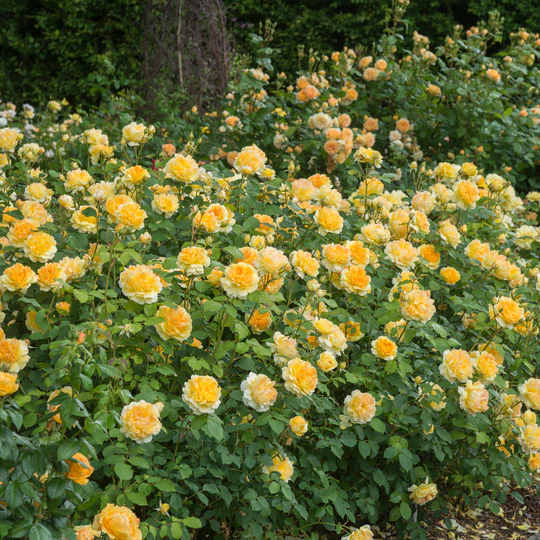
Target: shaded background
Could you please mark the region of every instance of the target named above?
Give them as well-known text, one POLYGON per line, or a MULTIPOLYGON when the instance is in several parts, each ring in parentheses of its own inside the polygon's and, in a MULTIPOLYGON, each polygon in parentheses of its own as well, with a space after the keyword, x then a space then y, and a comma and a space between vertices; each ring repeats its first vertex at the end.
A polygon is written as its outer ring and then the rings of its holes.
MULTIPOLYGON (((178 106, 218 95, 223 91, 236 54, 249 54, 252 48, 247 36, 268 18, 277 24, 273 46, 281 51, 275 58, 275 69, 292 74, 297 68, 297 48, 301 44, 325 53, 347 46, 370 45, 380 35, 391 0, 277 0, 0 0, 1 23, 0 28, 0 100, 39 105, 51 99, 67 98, 70 102, 86 108, 96 106, 112 93, 121 92, 134 100, 138 109, 158 115, 164 104, 178 106)), ((469 27, 487 16, 495 8, 504 16, 504 26, 507 33, 524 26, 531 32, 540 32, 540 11, 536 0, 412 0, 406 16, 412 28, 429 37, 434 45, 440 44, 456 23, 469 27)))

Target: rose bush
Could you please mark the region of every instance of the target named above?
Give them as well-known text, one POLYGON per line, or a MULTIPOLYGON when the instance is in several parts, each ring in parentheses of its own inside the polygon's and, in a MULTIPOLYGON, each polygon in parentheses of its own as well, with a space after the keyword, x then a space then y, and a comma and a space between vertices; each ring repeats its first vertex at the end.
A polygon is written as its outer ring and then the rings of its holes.
MULTIPOLYGON (((515 487, 532 484, 540 464, 540 430, 535 413, 540 407, 540 381, 536 364, 540 285, 538 191, 519 197, 511 182, 514 177, 471 149, 443 159, 434 134, 425 148, 420 146, 419 127, 445 117, 427 108, 425 118, 378 116, 378 106, 396 87, 407 93, 411 86, 392 80, 404 65, 416 66, 418 80, 428 76, 430 64, 444 61, 425 49, 398 63, 390 47, 371 60, 347 52, 334 55, 332 75, 317 71, 301 76, 291 91, 278 87, 272 97, 263 88, 269 77, 260 67, 243 74, 220 119, 214 114, 186 119, 202 136, 174 135, 182 124, 157 128, 132 120, 120 104, 105 117, 66 112, 67 104, 54 101, 39 117, 31 107, 3 106, 8 125, 0 129, 1 202, 0 463, 0 536, 8 538, 103 538, 125 540, 145 538, 213 538, 307 536, 335 533, 354 539, 371 539, 377 523, 392 522, 400 534, 422 537, 424 509, 444 516, 456 501, 497 512, 508 496, 523 501, 515 487), (362 72, 362 86, 350 82, 362 72), (364 119, 364 106, 375 109, 364 119)), ((516 120, 511 136, 532 142, 538 131, 531 117, 485 111, 485 122, 516 120)), ((481 89, 497 82, 480 67, 483 48, 469 79, 481 89)), ((520 82, 503 72, 508 98, 521 99, 520 82)), ((456 47, 470 48, 484 33, 475 31, 456 47)), ((456 135, 449 124, 438 128, 451 139, 456 135)), ((537 38, 529 36, 519 47, 524 51, 537 38)), ((509 154, 516 169, 525 158, 509 154)), ((448 87, 443 93, 453 99, 461 94, 448 87)), ((462 59, 448 69, 457 77, 462 59)), ((414 102, 393 96, 405 108, 414 102)), ((538 76, 523 63, 528 79, 538 76)))

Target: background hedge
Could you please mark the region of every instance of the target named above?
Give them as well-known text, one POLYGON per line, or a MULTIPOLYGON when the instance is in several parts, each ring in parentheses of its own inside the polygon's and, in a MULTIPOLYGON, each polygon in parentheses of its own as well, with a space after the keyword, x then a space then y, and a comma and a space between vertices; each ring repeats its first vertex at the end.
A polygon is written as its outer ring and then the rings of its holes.
MULTIPOLYGON (((52 98, 64 98, 84 106, 95 105, 111 92, 127 89, 138 95, 144 95, 145 19, 148 1, 142 0, 0 0, 0 12, 4 14, 0 32, 0 100, 41 104, 52 98)), ((260 24, 269 18, 277 24, 273 46, 281 50, 276 59, 276 69, 291 72, 297 69, 297 51, 299 43, 326 53, 344 46, 368 45, 380 35, 391 0, 376 2, 367 0, 225 0, 229 31, 236 45, 236 53, 249 53, 251 45, 248 40, 249 33, 258 30, 260 24)), ((469 27, 487 16, 492 9, 499 9, 505 20, 505 30, 509 32, 524 26, 531 32, 540 32, 540 12, 534 0, 416 0, 408 8, 407 17, 413 27, 438 44, 456 23, 469 27)))

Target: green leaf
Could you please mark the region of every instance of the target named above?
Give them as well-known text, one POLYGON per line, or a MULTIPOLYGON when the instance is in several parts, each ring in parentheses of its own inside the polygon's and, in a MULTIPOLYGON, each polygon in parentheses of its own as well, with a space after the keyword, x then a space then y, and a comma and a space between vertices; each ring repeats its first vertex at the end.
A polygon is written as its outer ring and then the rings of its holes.
POLYGON ((385 425, 382 421, 377 418, 373 418, 370 423, 371 427, 376 431, 380 433, 385 433, 386 429, 385 425))
POLYGON ((145 506, 147 505, 147 501, 146 497, 143 493, 137 492, 128 492, 127 495, 128 499, 135 504, 141 506, 145 506))
POLYGON ((182 521, 187 527, 191 528, 195 528, 197 529, 202 527, 202 523, 200 519, 196 517, 191 516, 186 518, 182 519, 182 521))
POLYGON ((52 499, 57 499, 61 497, 64 493, 66 488, 66 482, 65 478, 57 477, 53 477, 47 484, 47 490, 48 496, 52 499))
POLYGON ((117 475, 120 480, 130 480, 133 476, 133 471, 131 467, 125 463, 117 463, 114 467, 115 474, 117 475))
POLYGON ((79 451, 81 444, 79 440, 73 439, 64 443, 58 448, 57 455, 59 461, 65 460, 70 458, 79 451))
POLYGON ((29 540, 52 540, 53 537, 47 528, 43 525, 37 522, 30 531, 29 536, 29 540))
POLYGON ((176 490, 174 484, 171 480, 167 479, 161 479, 155 483, 156 488, 164 492, 172 492, 176 490))
POLYGON ((412 514, 412 510, 410 506, 407 502, 402 502, 399 507, 401 515, 405 521, 407 521, 411 518, 412 514))
POLYGON ((204 430, 208 435, 219 441, 223 440, 224 434, 221 420, 218 416, 214 415, 209 415, 207 419, 207 423, 204 430))

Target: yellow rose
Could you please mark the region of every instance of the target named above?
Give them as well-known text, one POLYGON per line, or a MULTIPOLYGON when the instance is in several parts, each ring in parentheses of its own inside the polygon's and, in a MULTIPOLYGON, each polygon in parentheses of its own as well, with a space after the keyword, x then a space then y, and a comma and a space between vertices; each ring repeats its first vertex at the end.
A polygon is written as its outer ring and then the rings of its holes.
POLYGON ((351 534, 343 538, 343 540, 372 540, 374 536, 369 525, 364 525, 358 529, 354 530, 351 534))
POLYGON ((142 540, 142 534, 139 528, 140 521, 133 512, 128 507, 114 505, 109 503, 100 513, 95 516, 93 524, 93 528, 106 534, 110 540, 142 540))
POLYGON ((443 354, 443 361, 439 368, 440 373, 451 383, 455 382, 456 379, 461 382, 465 382, 472 378, 473 374, 473 362, 470 356, 466 351, 459 349, 453 349, 451 350, 446 350, 443 354))
POLYGON ((90 464, 89 460, 82 453, 76 453, 67 462, 69 470, 66 474, 67 478, 80 485, 86 485, 89 481, 89 479, 94 469, 90 464))
POLYGON ((456 227, 449 220, 445 220, 439 224, 439 230, 438 228, 439 235, 444 242, 450 245, 454 248, 461 243, 461 235, 456 227))
POLYGON ((473 360, 474 367, 484 382, 490 382, 494 380, 498 373, 498 369, 499 365, 496 359, 493 355, 486 351, 478 352, 480 351, 473 351, 470 356, 473 360))
POLYGON ((23 247, 27 239, 33 234, 37 232, 39 224, 35 220, 31 219, 23 219, 15 222, 10 228, 6 236, 13 246, 18 247, 23 247))
POLYGON ((241 384, 241 389, 243 393, 243 401, 245 405, 250 407, 259 412, 266 412, 275 403, 278 394, 275 388, 275 382, 273 381, 267 376, 263 374, 256 374, 251 372, 245 380, 241 384))
POLYGON ((208 255, 208 251, 204 248, 196 246, 190 246, 182 249, 178 256, 177 261, 178 268, 184 272, 188 276, 204 275, 204 269, 210 265, 211 261, 208 255))
POLYGON ((33 262, 39 262, 44 263, 54 258, 57 251, 56 243, 55 239, 51 235, 44 232, 36 232, 28 237, 23 247, 25 255, 33 262))
POLYGON ((266 247, 259 251, 257 259, 254 261, 254 265, 260 276, 270 275, 275 278, 276 278, 283 272, 290 268, 289 261, 284 252, 272 247, 266 247))
POLYGON ((138 165, 127 168, 124 172, 122 182, 126 187, 132 190, 146 181, 150 176, 149 172, 143 167, 138 165))
POLYGON ((179 208, 179 199, 177 195, 173 194, 167 194, 164 193, 160 194, 156 194, 152 201, 152 209, 156 212, 163 215, 167 218, 169 218, 177 212, 179 208))
POLYGON ((188 339, 192 331, 192 319, 189 313, 181 306, 174 308, 166 306, 160 306, 156 313, 156 317, 162 317, 164 321, 156 325, 155 328, 162 339, 166 341, 171 339, 181 343, 188 339))
POLYGON ((346 397, 344 403, 344 415, 353 423, 362 425, 370 422, 374 417, 376 413, 376 402, 374 397, 368 393, 363 393, 359 390, 354 390, 351 395, 346 397))
POLYGON ((461 408, 473 416, 479 413, 487 411, 489 406, 489 395, 487 390, 481 382, 477 381, 473 383, 469 380, 467 380, 465 388, 459 386, 458 390, 460 397, 459 403, 461 408))
POLYGON ((308 428, 308 422, 301 416, 295 416, 289 420, 289 426, 292 432, 299 437, 301 437, 307 432, 308 428))
POLYGON ((192 182, 197 179, 200 174, 200 170, 196 161, 189 155, 185 156, 182 154, 176 154, 172 159, 168 161, 164 168, 164 172, 166 173, 166 177, 177 181, 186 183, 187 184, 192 182))
POLYGON ((117 223, 117 230, 124 232, 134 232, 143 228, 144 226, 144 221, 148 214, 141 208, 139 204, 133 201, 131 201, 120 205, 116 211, 114 217, 117 223))
POLYGON ((340 244, 329 244, 323 245, 322 254, 323 259, 322 263, 325 268, 332 272, 340 272, 343 270, 349 265, 351 254, 350 250, 346 247, 340 244))
POLYGON ((327 373, 335 369, 338 365, 338 364, 334 355, 330 353, 325 351, 319 357, 317 364, 321 370, 325 373, 327 373))
POLYGON ((206 376, 192 375, 190 379, 183 385, 182 399, 191 409, 193 413, 197 415, 204 414, 211 414, 220 406, 221 389, 216 379, 210 376, 206 376))
POLYGON ((274 361, 276 365, 283 367, 291 359, 298 357, 297 342, 294 338, 291 338, 279 332, 275 332, 272 343, 270 344, 270 348, 274 356, 274 361))
POLYGON ((534 378, 530 378, 519 386, 519 390, 520 396, 522 400, 526 406, 536 410, 540 410, 540 379, 534 378))
POLYGON ((257 334, 264 332, 269 329, 272 324, 272 318, 271 314, 269 310, 262 311, 261 309, 256 309, 251 315, 248 320, 246 315, 247 322, 253 332, 257 334))
POLYGON ((424 484, 416 485, 412 485, 408 490, 410 493, 410 498, 416 505, 423 506, 431 501, 436 498, 438 492, 436 484, 432 483, 428 483, 428 479, 426 477, 426 481, 424 484))
POLYGON ((139 124, 132 122, 122 129, 122 144, 126 144, 133 147, 138 146, 146 140, 148 131, 144 124, 139 124))
POLYGON ((464 210, 470 209, 474 209, 478 200, 480 199, 480 192, 478 187, 472 180, 460 180, 453 185, 454 196, 453 197, 458 207, 464 210))
POLYGON ((389 241, 391 236, 390 232, 383 224, 379 223, 369 223, 361 228, 362 236, 363 240, 369 243, 377 245, 384 245, 389 241))
POLYGON ((445 267, 440 270, 440 274, 444 281, 449 284, 453 285, 460 281, 461 276, 459 272, 455 268, 451 267, 445 267))
POLYGON ((263 465, 263 473, 270 476, 274 472, 278 472, 282 481, 289 482, 294 473, 293 463, 286 455, 283 457, 280 455, 276 455, 273 459, 273 465, 269 467, 263 465))
POLYGON ((352 294, 357 294, 360 296, 365 296, 371 292, 371 277, 368 275, 363 267, 354 265, 346 268, 341 272, 339 282, 342 289, 352 294))
POLYGON ((159 276, 154 273, 148 265, 131 265, 120 274, 119 281, 120 286, 124 295, 138 304, 150 304, 158 301, 158 295, 162 289, 162 284, 159 276))
POLYGON ((255 145, 250 145, 252 146, 244 147, 237 155, 232 166, 240 173, 247 175, 257 174, 263 170, 267 161, 265 153, 255 145))
POLYGON ((329 233, 335 234, 339 234, 342 232, 344 220, 336 209, 327 207, 323 207, 315 212, 314 219, 315 223, 319 226, 318 232, 322 237, 329 233))
POLYGON ((74 228, 79 231, 84 233, 93 234, 97 233, 97 213, 96 209, 91 206, 82 206, 72 214, 70 220, 74 228))
POLYGON ((7 152, 14 152, 16 147, 19 142, 23 137, 22 133, 18 129, 10 128, 4 128, 0 130, 0 150, 7 152))
POLYGON ((302 278, 309 277, 316 277, 319 272, 319 261, 307 251, 298 250, 291 253, 290 258, 290 262, 298 276, 302 278))
POLYGON ((121 413, 121 429, 122 433, 139 444, 150 442, 160 431, 162 426, 160 419, 160 414, 163 409, 163 403, 151 404, 143 400, 137 402, 133 402, 125 406, 121 413))
POLYGON ((523 426, 520 430, 519 441, 521 445, 524 452, 528 454, 540 451, 540 426, 535 424, 533 425, 527 425, 523 426))
POLYGON ((66 191, 71 192, 75 192, 84 191, 92 182, 93 184, 93 179, 89 173, 85 170, 75 169, 68 172, 64 184, 66 191))
POLYGON ((68 257, 65 257, 59 261, 59 263, 66 277, 65 278, 66 282, 70 282, 75 281, 83 277, 85 273, 87 268, 87 264, 83 258, 77 257, 72 258, 68 257))
POLYGON ((19 386, 17 382, 17 375, 13 373, 0 372, 0 397, 4 397, 10 395, 14 393, 18 390, 19 386))
POLYGON ((416 262, 418 259, 418 250, 409 242, 403 239, 401 239, 388 243, 385 249, 385 253, 392 262, 402 270, 408 270, 414 267, 416 262))
POLYGON ((314 392, 318 383, 318 377, 316 369, 308 362, 304 361, 299 358, 296 358, 289 361, 286 366, 282 368, 282 377, 283 377, 286 389, 298 397, 309 396, 314 392))
POLYGON ((223 276, 220 280, 221 285, 229 297, 234 298, 244 298, 250 293, 257 289, 259 281, 259 276, 256 269, 252 266, 243 262, 239 262, 231 265, 226 268, 223 276))
POLYGON ((396 344, 391 340, 388 337, 382 336, 371 342, 371 351, 373 355, 384 360, 388 361, 392 360, 396 357, 398 349, 396 344))
POLYGON ((48 263, 38 268, 37 279, 37 283, 41 291, 50 291, 57 292, 63 285, 61 281, 66 281, 66 275, 62 266, 58 263, 48 263))
POLYGON ((519 304, 509 297, 500 297, 494 299, 494 304, 489 306, 489 310, 491 318, 496 320, 499 325, 504 328, 514 328, 524 317, 525 311, 519 304))
POLYGON ((37 281, 37 276, 32 269, 17 262, 16 264, 5 269, 0 279, 0 290, 4 291, 19 292, 23 294, 26 293, 30 286, 37 281))

